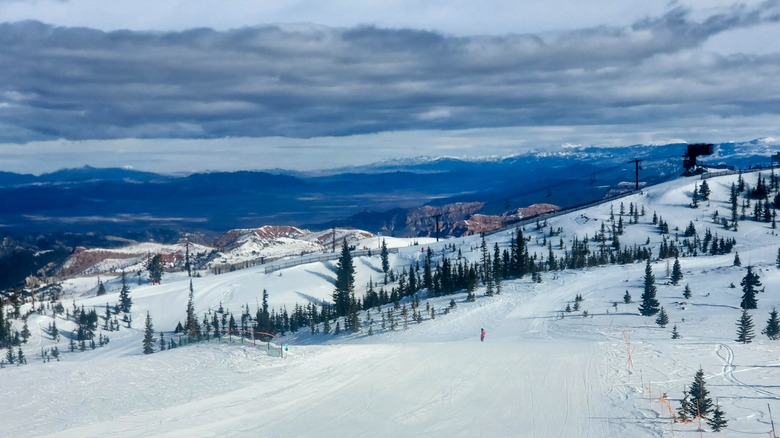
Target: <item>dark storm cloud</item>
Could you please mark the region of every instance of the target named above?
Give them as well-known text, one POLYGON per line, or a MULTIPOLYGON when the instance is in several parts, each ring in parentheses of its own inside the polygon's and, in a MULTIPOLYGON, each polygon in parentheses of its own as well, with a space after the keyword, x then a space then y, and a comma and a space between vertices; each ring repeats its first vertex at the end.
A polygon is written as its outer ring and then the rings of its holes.
POLYGON ((418 129, 455 129, 497 126, 631 124, 672 120, 682 116, 774 114, 780 111, 780 94, 774 84, 780 72, 779 55, 722 56, 697 50, 710 37, 731 30, 780 21, 776 0, 755 9, 736 6, 728 11, 697 21, 683 8, 672 9, 665 16, 646 19, 624 28, 598 27, 550 35, 523 35, 455 37, 427 31, 368 27, 334 28, 312 26, 254 27, 222 32, 204 28, 180 32, 99 31, 90 29, 54 27, 36 22, 0 24, 0 143, 51 139, 170 138, 214 138, 232 136, 270 136, 307 137, 418 129))

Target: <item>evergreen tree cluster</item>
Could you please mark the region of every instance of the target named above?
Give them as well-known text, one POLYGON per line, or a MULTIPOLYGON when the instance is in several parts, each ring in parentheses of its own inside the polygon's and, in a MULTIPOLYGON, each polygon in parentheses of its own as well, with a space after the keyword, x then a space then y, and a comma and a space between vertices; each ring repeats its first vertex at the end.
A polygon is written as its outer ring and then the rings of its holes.
POLYGON ((0 348, 9 348, 21 345, 21 333, 13 328, 10 320, 7 316, 4 306, 5 302, 0 295, 0 348))

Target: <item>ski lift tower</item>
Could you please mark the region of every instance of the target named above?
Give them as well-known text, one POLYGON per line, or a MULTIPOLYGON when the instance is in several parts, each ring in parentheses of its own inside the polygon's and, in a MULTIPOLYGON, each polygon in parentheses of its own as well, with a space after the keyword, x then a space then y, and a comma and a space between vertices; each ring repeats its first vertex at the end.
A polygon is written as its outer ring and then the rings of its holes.
POLYGON ((686 155, 683 155, 683 166, 685 170, 684 175, 692 175, 704 172, 706 167, 707 166, 697 163, 697 157, 711 155, 714 153, 714 145, 712 144, 698 143, 700 144, 688 144, 686 155))
POLYGON ((436 220, 436 230, 435 228, 436 236, 436 242, 439 242, 439 223, 441 216, 442 218, 442 213, 438 213, 431 216, 429 217, 437 219, 436 220))

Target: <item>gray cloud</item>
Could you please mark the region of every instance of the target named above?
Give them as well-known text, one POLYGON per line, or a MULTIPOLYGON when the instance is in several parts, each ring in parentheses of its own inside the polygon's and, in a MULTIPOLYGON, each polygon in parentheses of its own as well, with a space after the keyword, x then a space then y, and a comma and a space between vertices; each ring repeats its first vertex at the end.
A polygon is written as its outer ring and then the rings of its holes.
POLYGON ((37 22, 5 23, 0 30, 0 142, 17 143, 63 138, 71 140, 136 138, 315 137, 411 130, 436 130, 545 125, 586 126, 655 123, 694 118, 778 115, 780 98, 775 82, 780 73, 780 54, 724 56, 699 50, 708 39, 728 31, 779 22, 778 1, 769 1, 756 8, 737 6, 700 20, 692 19, 688 10, 678 7, 660 17, 648 18, 626 27, 596 27, 552 34, 456 37, 429 31, 370 27, 333 28, 310 25, 249 27, 226 31, 195 29, 180 32, 102 31, 84 28, 55 27, 37 22))

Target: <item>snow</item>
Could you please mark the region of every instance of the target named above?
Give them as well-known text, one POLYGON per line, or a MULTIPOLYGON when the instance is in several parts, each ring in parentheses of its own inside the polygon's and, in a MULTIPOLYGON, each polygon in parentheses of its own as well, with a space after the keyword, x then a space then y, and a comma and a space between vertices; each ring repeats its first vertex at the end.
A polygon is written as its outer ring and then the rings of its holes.
MULTIPOLYGON (((18 437, 177 436, 355 436, 385 437, 410 436, 662 437, 698 435, 696 424, 673 424, 661 397, 665 394, 676 412, 683 389, 701 366, 712 398, 717 398, 730 424, 721 436, 765 435, 771 429, 768 404, 780 411, 780 343, 759 335, 773 306, 780 306, 780 273, 775 263, 780 237, 766 224, 744 219, 735 233, 711 221, 713 212, 729 217, 728 191, 736 175, 708 179, 713 195, 696 210, 688 206, 696 179, 678 179, 610 203, 617 215, 620 203, 644 206, 647 214, 635 225, 626 225, 622 245, 644 245, 649 235, 655 257, 662 238, 650 221, 654 212, 669 224, 672 238, 692 221, 701 235, 707 227, 724 239, 734 237, 743 266, 752 264, 767 292, 758 294, 758 310, 751 311, 757 336, 751 344, 738 344, 735 340, 744 267, 732 266, 734 254, 680 258, 684 276, 679 286, 668 285, 667 260, 652 261, 659 300, 671 319, 666 329, 638 313, 645 263, 543 273, 540 285, 527 278, 503 282, 501 295, 486 298, 482 287, 475 303, 465 303, 465 293, 430 300, 437 317, 396 331, 382 330, 373 309, 375 334, 326 335, 305 330, 274 340, 271 351, 246 344, 207 343, 146 355, 140 354, 145 314, 150 313, 156 330, 169 333, 184 317, 190 279, 180 273, 164 275, 162 284, 137 286, 131 276, 132 327, 109 333, 109 345, 81 353, 67 353, 67 337, 59 343, 63 361, 42 363, 39 350, 55 345, 45 330, 52 317, 34 314, 27 320, 33 334, 24 350, 30 364, 0 369, 0 384, 7 395, 0 402, 4 435, 18 437), (582 312, 562 312, 578 293, 583 295, 582 312), (690 301, 681 297, 685 283, 694 291, 690 301), (278 346, 290 344, 285 358, 277 357, 278 346), (683 338, 671 340, 671 326, 676 325, 683 338), (635 302, 622 304, 627 289, 635 302), (479 342, 479 329, 487 330, 485 342, 479 342), (457 308, 443 314, 453 298, 457 308)), ((331 300, 336 262, 309 263, 265 275, 263 266, 192 279, 198 315, 223 305, 237 315, 246 303, 253 313, 266 288, 271 308, 331 300)), ((563 227, 563 234, 552 238, 552 244, 594 236, 610 215, 609 203, 550 219, 544 231, 526 226, 530 252, 546 256, 542 232, 563 227)), ((472 262, 481 258, 479 235, 437 242, 385 239, 400 251, 389 258, 396 272, 424 259, 423 248, 431 247, 438 257, 453 244, 472 262)), ((361 293, 370 279, 382 282, 381 264, 378 255, 356 258, 356 290, 361 293)), ((98 307, 118 301, 117 279, 105 279, 109 293, 99 298, 87 293, 62 302, 66 306, 98 307)), ((488 236, 489 248, 509 246, 510 229, 488 236)), ((74 280, 69 288, 96 287, 95 278, 74 280)), ((358 244, 376 249, 379 240, 374 236, 358 244)), ((60 316, 56 323, 62 332, 73 328, 60 316)), ((755 186, 756 173, 743 175, 750 186, 755 186)))

